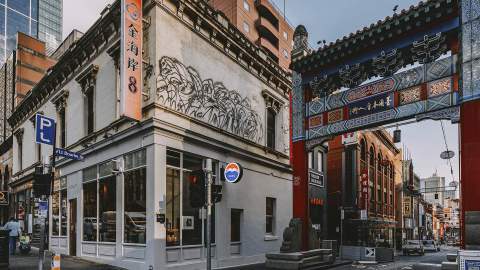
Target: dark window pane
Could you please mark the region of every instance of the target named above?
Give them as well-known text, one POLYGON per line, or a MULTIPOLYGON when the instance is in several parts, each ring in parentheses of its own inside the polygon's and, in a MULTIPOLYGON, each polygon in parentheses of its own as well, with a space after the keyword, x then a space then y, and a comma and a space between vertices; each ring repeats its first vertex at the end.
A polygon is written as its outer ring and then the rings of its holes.
MULTIPOLYGON (((191 172, 183 172, 183 194, 182 229, 182 245, 197 245, 202 244, 202 221, 199 208, 192 208, 190 205, 190 196, 189 181, 187 180, 191 172)), ((185 165, 185 159, 184 162, 185 165)), ((201 167, 201 161, 200 164, 201 167)))
POLYGON ((15 10, 18 12, 22 13, 27 16, 30 16, 30 11, 29 13, 30 5, 30 0, 9 0, 7 4, 8 8, 10 8, 15 10))
POLYGON ((180 170, 176 169, 168 168, 166 170, 166 231, 167 233, 166 238, 167 246, 176 246, 180 244, 180 215, 181 217, 180 208, 180 170))
POLYGON ((232 209, 231 212, 231 242, 240 242, 241 240, 241 218, 242 210, 234 209, 232 209))
POLYGON ((104 178, 99 181, 99 207, 100 229, 99 233, 101 242, 116 242, 116 176, 110 176, 110 177, 104 178))
POLYGON ((65 109, 63 109, 59 112, 60 132, 60 147, 64 148, 66 145, 66 128, 65 113, 65 109))
POLYGON ((167 165, 168 165, 176 167, 180 167, 180 153, 168 150, 167 151, 167 165))
POLYGON ((125 216, 124 241, 127 243, 136 243, 145 244, 146 236, 146 168, 142 168, 126 172, 125 171, 124 178, 125 210, 124 209, 125 216))
POLYGON ((83 241, 97 241, 97 230, 98 226, 97 217, 97 181, 93 181, 88 183, 83 184, 83 211, 84 215, 83 222, 83 241))
POLYGON ((203 169, 203 162, 202 158, 196 157, 197 156, 192 156, 188 154, 183 154, 183 169, 185 169, 193 171, 203 169))
POLYGON ((87 101, 87 134, 91 134, 94 130, 94 95, 93 90, 89 90, 86 95, 87 101))
POLYGON ((61 202, 60 206, 61 212, 61 236, 67 236, 67 191, 66 189, 61 191, 61 202))
POLYGON ((272 109, 268 109, 267 112, 267 147, 270 148, 274 149, 275 147, 275 113, 272 109))

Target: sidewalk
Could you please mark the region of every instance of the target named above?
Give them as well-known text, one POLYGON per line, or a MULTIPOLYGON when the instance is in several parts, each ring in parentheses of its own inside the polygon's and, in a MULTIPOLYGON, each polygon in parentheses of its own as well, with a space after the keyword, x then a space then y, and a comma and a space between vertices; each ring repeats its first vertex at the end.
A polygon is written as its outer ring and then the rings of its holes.
MULTIPOLYGON (((74 257, 66 256, 62 256, 61 263, 61 270, 78 270, 82 269, 95 270, 122 270, 121 268, 90 262, 74 257)), ((38 264, 39 260, 38 249, 33 248, 29 255, 21 255, 17 253, 16 255, 10 257, 10 265, 9 270, 38 270, 38 264)), ((51 262, 51 257, 48 255, 45 256, 44 270, 50 270, 51 262)))

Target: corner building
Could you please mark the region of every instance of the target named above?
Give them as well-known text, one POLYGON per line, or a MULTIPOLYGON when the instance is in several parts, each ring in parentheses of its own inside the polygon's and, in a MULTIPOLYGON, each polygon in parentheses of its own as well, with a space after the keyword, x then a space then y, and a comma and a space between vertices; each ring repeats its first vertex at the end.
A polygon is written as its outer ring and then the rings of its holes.
MULTIPOLYGON (((141 122, 121 117, 119 111, 120 1, 114 2, 82 37, 70 47, 51 70, 21 102, 9 120, 14 129, 13 152, 13 173, 18 177, 33 172, 35 160, 29 149, 34 149, 34 127, 29 119, 38 112, 57 120, 57 146, 82 154, 85 158, 82 162, 56 157, 54 191, 50 210, 50 250, 130 269, 197 269, 205 267, 205 210, 190 208, 188 180, 191 171, 203 168, 206 158, 213 158, 215 183, 223 185, 223 200, 215 205, 213 233, 213 267, 224 267, 264 261, 265 252, 279 251, 283 231, 292 216, 292 179, 289 161, 289 120, 288 99, 291 78, 275 62, 204 1, 144 1, 143 70, 144 78, 141 122), (225 164, 233 161, 240 163, 244 169, 243 179, 234 185, 220 181, 220 173, 225 164), (157 221, 157 214, 165 214, 165 222, 157 221), (114 171, 115 165, 122 169, 114 171)), ((53 148, 45 145, 41 150, 43 155, 50 156, 53 148)))

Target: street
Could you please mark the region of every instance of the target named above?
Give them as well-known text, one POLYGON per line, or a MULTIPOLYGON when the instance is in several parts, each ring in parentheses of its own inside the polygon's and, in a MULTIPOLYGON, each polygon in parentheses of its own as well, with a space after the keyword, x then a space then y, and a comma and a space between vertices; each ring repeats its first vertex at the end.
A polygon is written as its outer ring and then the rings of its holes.
POLYGON ((389 263, 381 263, 373 265, 365 265, 361 264, 355 265, 348 265, 335 268, 337 270, 363 269, 368 270, 380 269, 383 270, 410 269, 411 266, 417 263, 430 263, 441 264, 441 262, 446 261, 446 255, 450 253, 456 253, 458 249, 454 247, 442 246, 441 252, 426 252, 424 256, 415 255, 407 256, 401 255, 395 257, 395 262, 389 263))

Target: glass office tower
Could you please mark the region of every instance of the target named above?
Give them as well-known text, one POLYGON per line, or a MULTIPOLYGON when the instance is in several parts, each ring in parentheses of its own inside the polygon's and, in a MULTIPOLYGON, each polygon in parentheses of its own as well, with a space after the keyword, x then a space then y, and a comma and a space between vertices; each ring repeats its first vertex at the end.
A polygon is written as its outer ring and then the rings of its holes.
POLYGON ((61 43, 62 35, 62 0, 0 0, 0 62, 2 64, 16 46, 16 33, 21 32, 41 40, 47 43, 47 52, 53 52, 57 46, 61 43))

